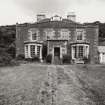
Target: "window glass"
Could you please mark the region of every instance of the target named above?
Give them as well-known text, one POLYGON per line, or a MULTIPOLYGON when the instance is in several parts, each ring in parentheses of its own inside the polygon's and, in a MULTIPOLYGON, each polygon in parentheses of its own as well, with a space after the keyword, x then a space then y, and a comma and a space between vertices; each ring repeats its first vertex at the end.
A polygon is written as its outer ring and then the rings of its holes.
POLYGON ((31 53, 31 57, 34 57, 35 55, 35 45, 31 45, 30 47, 31 53))
POLYGON ((35 32, 36 33, 32 33, 32 40, 37 40, 37 33, 35 32))
POLYGON ((83 46, 79 46, 78 51, 78 56, 79 58, 83 58, 83 46))
POLYGON ((27 57, 28 55, 28 45, 26 45, 25 48, 25 53, 27 57))
POLYGON ((83 40, 83 33, 84 32, 81 31, 77 32, 77 40, 83 40))
POLYGON ((37 55, 40 56, 40 46, 37 46, 37 55))

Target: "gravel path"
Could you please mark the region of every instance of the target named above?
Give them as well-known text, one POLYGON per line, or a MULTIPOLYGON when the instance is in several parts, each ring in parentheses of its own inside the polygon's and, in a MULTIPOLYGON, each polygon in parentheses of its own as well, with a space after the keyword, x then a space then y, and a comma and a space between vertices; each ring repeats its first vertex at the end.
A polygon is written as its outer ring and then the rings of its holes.
POLYGON ((51 66, 48 66, 47 71, 46 79, 43 84, 43 82, 42 81, 41 92, 42 93, 45 92, 44 97, 41 93, 40 96, 40 99, 38 100, 43 100, 43 103, 38 104, 40 105, 44 105, 42 104, 47 105, 95 105, 95 103, 91 101, 92 100, 88 98, 86 93, 85 92, 82 88, 82 86, 80 82, 79 81, 78 77, 75 72, 76 71, 74 71, 70 68, 66 68, 66 66, 56 65, 57 66, 53 65, 49 65, 51 66))

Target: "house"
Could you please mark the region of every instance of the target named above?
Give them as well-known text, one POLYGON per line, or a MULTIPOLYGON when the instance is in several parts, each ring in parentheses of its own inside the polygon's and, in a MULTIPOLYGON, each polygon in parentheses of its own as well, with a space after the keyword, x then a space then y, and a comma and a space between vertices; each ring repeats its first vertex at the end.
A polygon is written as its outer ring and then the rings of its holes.
POLYGON ((67 18, 63 18, 57 15, 54 16, 50 18, 45 18, 47 17, 43 14, 39 14, 38 16, 37 14, 37 22, 30 24, 32 23, 20 24, 16 24, 16 55, 24 54, 25 56, 25 58, 32 58, 37 55, 40 59, 42 61, 44 57, 50 54, 52 55, 53 62, 55 59, 55 57, 59 59, 60 60, 62 59, 64 55, 69 55, 72 61, 73 60, 76 64, 76 62, 83 61, 83 59, 84 57, 90 60, 90 63, 94 64, 94 63, 98 62, 98 47, 97 49, 98 43, 98 26, 96 25, 81 24, 76 22, 75 19, 76 19, 76 15, 75 14, 71 14, 67 15, 67 18), (45 50, 47 51, 44 51, 45 50))

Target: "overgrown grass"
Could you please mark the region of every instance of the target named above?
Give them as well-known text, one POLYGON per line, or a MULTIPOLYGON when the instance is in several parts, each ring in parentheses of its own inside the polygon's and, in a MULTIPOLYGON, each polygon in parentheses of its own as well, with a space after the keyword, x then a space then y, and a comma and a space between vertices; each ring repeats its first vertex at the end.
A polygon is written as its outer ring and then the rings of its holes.
POLYGON ((105 105, 105 65, 77 65, 77 67, 75 68, 79 68, 74 70, 77 72, 75 73, 79 74, 79 80, 82 85, 85 92, 87 92, 88 97, 90 97, 96 104, 97 105, 105 105))

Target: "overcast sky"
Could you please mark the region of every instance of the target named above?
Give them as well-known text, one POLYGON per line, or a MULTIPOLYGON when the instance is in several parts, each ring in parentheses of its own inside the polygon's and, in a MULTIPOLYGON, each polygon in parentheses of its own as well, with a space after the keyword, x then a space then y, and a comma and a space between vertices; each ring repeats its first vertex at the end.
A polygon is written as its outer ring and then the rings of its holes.
POLYGON ((67 12, 75 12, 75 13, 77 16, 77 21, 80 22, 89 22, 98 21, 105 22, 105 0, 0 0, 0 25, 4 25, 15 24, 16 22, 21 23, 28 22, 32 22, 36 21, 36 14, 41 13, 46 13, 46 14, 48 17, 57 14, 64 17, 69 13, 67 12))

